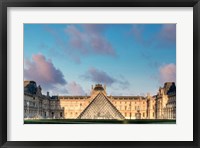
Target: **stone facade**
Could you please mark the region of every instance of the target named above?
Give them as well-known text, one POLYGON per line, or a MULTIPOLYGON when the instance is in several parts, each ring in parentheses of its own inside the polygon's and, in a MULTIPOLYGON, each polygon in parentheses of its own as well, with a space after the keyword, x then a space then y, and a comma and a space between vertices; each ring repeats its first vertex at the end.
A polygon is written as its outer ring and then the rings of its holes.
POLYGON ((174 82, 167 82, 169 83, 165 83, 163 88, 159 88, 159 91, 156 97, 156 118, 159 119, 176 119, 176 87, 174 82))
POLYGON ((148 95, 146 96, 108 96, 106 92, 106 86, 102 86, 101 84, 98 84, 93 87, 92 88, 90 96, 54 96, 50 97, 48 91, 46 96, 41 93, 41 87, 36 85, 35 81, 24 81, 24 118, 26 119, 31 118, 36 119, 40 118, 55 119, 80 119, 84 118, 93 119, 114 119, 112 118, 120 119, 176 119, 176 88, 175 83, 171 82, 164 83, 164 87, 160 88, 157 94, 153 96, 148 95), (104 113, 99 111, 104 107, 104 113))
POLYGON ((60 119, 64 118, 64 107, 63 109, 60 105, 60 101, 58 99, 58 97, 50 97, 48 92, 47 91, 47 95, 42 95, 41 90, 42 90, 40 86, 37 86, 35 82, 33 81, 25 81, 24 84, 24 118, 27 119, 31 118, 34 119, 40 119, 47 118, 60 119))

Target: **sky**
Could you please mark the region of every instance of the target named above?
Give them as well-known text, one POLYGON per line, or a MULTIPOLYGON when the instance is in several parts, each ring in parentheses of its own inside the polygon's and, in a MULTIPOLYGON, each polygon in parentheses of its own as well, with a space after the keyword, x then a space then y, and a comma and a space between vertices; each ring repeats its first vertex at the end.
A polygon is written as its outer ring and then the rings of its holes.
POLYGON ((148 93, 155 95, 158 91, 159 87, 163 87, 165 82, 176 82, 176 24, 24 24, 24 80, 32 80, 42 87, 42 93, 45 94, 48 90, 51 95, 66 95, 70 96, 77 95, 90 95, 91 89, 91 85, 100 84, 106 85, 106 90, 108 95, 118 96, 141 95, 145 96, 148 93))

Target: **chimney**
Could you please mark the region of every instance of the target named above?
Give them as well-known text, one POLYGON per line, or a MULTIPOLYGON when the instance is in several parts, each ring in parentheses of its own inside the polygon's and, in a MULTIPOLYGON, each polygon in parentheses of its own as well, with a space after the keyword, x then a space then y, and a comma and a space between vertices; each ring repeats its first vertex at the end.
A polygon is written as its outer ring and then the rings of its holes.
POLYGON ((47 92, 47 97, 49 97, 49 92, 47 92))
POLYGON ((106 84, 104 84, 104 89, 106 92, 106 84))

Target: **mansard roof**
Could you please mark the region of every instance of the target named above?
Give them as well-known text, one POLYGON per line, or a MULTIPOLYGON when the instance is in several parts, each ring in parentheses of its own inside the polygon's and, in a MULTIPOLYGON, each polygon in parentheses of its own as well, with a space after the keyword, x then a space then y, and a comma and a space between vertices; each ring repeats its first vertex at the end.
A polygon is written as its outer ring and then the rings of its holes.
POLYGON ((141 96, 109 96, 114 99, 118 99, 131 100, 145 99, 147 99, 145 97, 141 96))
POLYGON ((24 82, 24 86, 25 88, 28 84, 32 84, 36 85, 36 82, 34 81, 25 80, 24 82))
POLYGON ((102 90, 103 92, 104 89, 102 85, 103 84, 96 84, 94 88, 94 90, 98 90, 96 91, 102 90))
POLYGON ((27 93, 32 94, 36 94, 37 90, 37 87, 36 82, 32 81, 24 81, 24 92, 27 93))
POLYGON ((167 82, 164 84, 164 88, 165 94, 169 94, 177 92, 176 91, 176 86, 174 82, 167 82))
POLYGON ((81 99, 90 98, 90 96, 58 96, 59 99, 81 99))
MULTIPOLYGON (((118 100, 116 99, 123 100, 139 100, 140 99, 145 100, 146 98, 142 96, 107 96, 110 100, 110 98, 115 99, 118 100)), ((58 99, 86 99, 87 97, 87 99, 91 97, 92 96, 57 96, 58 99)), ((52 99, 55 99, 55 97, 54 95, 52 99)))

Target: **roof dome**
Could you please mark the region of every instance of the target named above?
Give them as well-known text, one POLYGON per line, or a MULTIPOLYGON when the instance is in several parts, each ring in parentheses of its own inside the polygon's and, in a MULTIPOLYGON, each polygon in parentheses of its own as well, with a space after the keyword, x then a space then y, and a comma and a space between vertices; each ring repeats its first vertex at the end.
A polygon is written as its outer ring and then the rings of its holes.
POLYGON ((94 88, 94 90, 102 91, 101 90, 103 91, 104 89, 102 85, 103 84, 96 84, 94 88))

